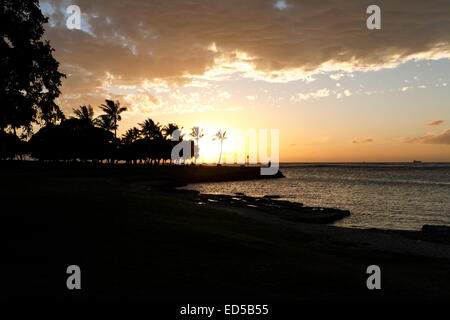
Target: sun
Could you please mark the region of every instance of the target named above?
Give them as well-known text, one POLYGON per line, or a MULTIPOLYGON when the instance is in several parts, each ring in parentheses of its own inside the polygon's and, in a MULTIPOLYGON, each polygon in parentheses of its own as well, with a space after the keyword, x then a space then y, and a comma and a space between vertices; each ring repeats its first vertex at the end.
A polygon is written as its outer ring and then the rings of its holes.
POLYGON ((235 136, 232 129, 225 129, 228 127, 217 125, 211 125, 205 126, 197 125, 202 129, 205 136, 199 139, 199 158, 197 163, 203 163, 212 164, 218 162, 221 150, 221 142, 218 140, 213 141, 214 136, 216 132, 220 129, 226 132, 226 138, 223 142, 222 147, 222 152, 221 163, 224 163, 225 159, 228 163, 233 163, 235 158, 234 154, 235 150, 235 136))
POLYGON ((202 163, 217 163, 219 157, 220 151, 220 142, 216 141, 212 141, 212 137, 208 136, 206 136, 199 140, 199 162, 202 163))

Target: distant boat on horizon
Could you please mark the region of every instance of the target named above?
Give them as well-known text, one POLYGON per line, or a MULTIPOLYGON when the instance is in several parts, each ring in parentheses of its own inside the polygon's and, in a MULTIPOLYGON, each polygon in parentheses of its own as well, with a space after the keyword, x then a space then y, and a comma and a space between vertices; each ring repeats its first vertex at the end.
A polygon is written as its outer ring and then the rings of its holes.
POLYGON ((413 164, 423 164, 423 162, 419 160, 413 160, 413 164))

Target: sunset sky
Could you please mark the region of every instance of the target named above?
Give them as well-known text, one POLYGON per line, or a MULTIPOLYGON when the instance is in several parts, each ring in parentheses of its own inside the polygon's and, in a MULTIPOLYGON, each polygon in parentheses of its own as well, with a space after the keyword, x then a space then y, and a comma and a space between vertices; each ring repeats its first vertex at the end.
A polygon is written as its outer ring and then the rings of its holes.
POLYGON ((198 125, 206 129, 208 142, 216 129, 280 129, 280 161, 306 161, 450 161, 450 0, 371 1, 349 0, 302 1, 248 0, 159 0, 41 1, 41 9, 50 19, 45 33, 55 50, 55 56, 67 78, 63 81, 62 94, 58 102, 68 116, 73 107, 90 104, 96 108, 107 98, 119 101, 129 109, 119 127, 120 133, 149 117, 163 124, 174 122, 186 128, 198 125), (82 30, 69 30, 66 26, 66 7, 77 4, 82 10, 82 30), (366 7, 375 3, 381 7, 381 30, 368 30, 366 26, 366 7))

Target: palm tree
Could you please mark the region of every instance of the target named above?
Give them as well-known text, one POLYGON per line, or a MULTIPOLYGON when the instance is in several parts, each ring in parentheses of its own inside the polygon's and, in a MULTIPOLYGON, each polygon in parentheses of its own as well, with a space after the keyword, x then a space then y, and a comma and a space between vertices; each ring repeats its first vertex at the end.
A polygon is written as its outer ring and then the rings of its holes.
POLYGON ((169 124, 163 127, 161 131, 163 132, 163 135, 165 139, 167 139, 172 136, 172 135, 175 130, 179 130, 183 129, 181 128, 176 124, 172 123, 169 123, 169 124))
POLYGON ((190 136, 194 138, 194 139, 198 144, 198 140, 203 137, 205 136, 203 129, 201 129, 198 127, 192 127, 191 130, 190 136))
POLYGON ((226 136, 226 131, 222 132, 223 131, 219 129, 217 133, 214 136, 213 141, 219 140, 221 144, 221 146, 219 158, 218 164, 220 164, 221 160, 222 153, 223 147, 223 141, 228 138, 226 136))
POLYGON ((121 118, 120 114, 128 109, 125 107, 120 107, 120 105, 119 101, 105 100, 106 104, 102 104, 100 107, 108 118, 110 119, 111 125, 111 130, 114 130, 114 137, 117 138, 117 133, 118 123, 121 119, 121 118))
POLYGON ((161 127, 159 123, 160 122, 156 123, 151 119, 150 118, 139 124, 141 128, 140 133, 149 139, 155 139, 162 138, 162 136, 161 127))
POLYGON ((123 141, 126 143, 131 143, 140 138, 141 132, 138 128, 134 127, 132 128, 127 130, 125 134, 123 136, 123 141))
POLYGON ((113 126, 111 118, 107 115, 100 115, 100 116, 95 119, 94 119, 93 123, 100 128, 109 131, 113 130, 113 126))
POLYGON ((89 106, 80 106, 77 108, 73 108, 74 116, 70 118, 74 119, 78 119, 86 123, 86 124, 93 125, 94 123, 94 111, 91 105, 87 105, 89 106))
POLYGON ((194 164, 196 164, 197 159, 199 155, 198 152, 199 152, 199 148, 198 143, 199 143, 199 139, 203 138, 206 135, 203 133, 203 129, 201 129, 198 127, 192 127, 191 130, 190 136, 194 139, 196 143, 194 151, 194 164))

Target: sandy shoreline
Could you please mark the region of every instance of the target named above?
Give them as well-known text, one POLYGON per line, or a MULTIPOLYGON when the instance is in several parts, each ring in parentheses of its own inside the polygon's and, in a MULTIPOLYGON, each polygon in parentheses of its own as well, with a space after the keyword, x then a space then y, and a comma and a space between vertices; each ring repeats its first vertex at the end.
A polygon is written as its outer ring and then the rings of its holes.
MULTIPOLYGON (((318 241, 354 247, 412 255, 436 258, 450 259, 450 245, 441 243, 430 242, 404 236, 406 232, 393 230, 361 229, 339 227, 323 224, 317 224, 293 222, 282 219, 262 211, 246 208, 241 208, 212 205, 207 206, 228 211, 262 222, 294 229, 306 234, 313 236, 318 241)), ((420 232, 415 232, 411 231, 410 235, 420 238, 420 232)))
MULTIPOLYGON (((343 227, 330 225, 326 223, 306 223, 299 221, 291 221, 280 216, 276 209, 264 210, 260 208, 248 206, 238 206, 223 201, 219 203, 211 202, 198 202, 208 197, 208 194, 201 194, 195 191, 189 190, 177 189, 172 195, 179 199, 187 200, 201 206, 223 210, 260 222, 285 228, 293 229, 314 238, 317 242, 333 245, 401 254, 411 255, 432 258, 440 258, 450 260, 450 238, 448 233, 443 234, 428 234, 421 231, 387 230, 389 229, 362 229, 343 227)), ((217 195, 211 195, 214 199, 217 195)), ((219 195, 220 196, 230 197, 231 196, 219 195)))

